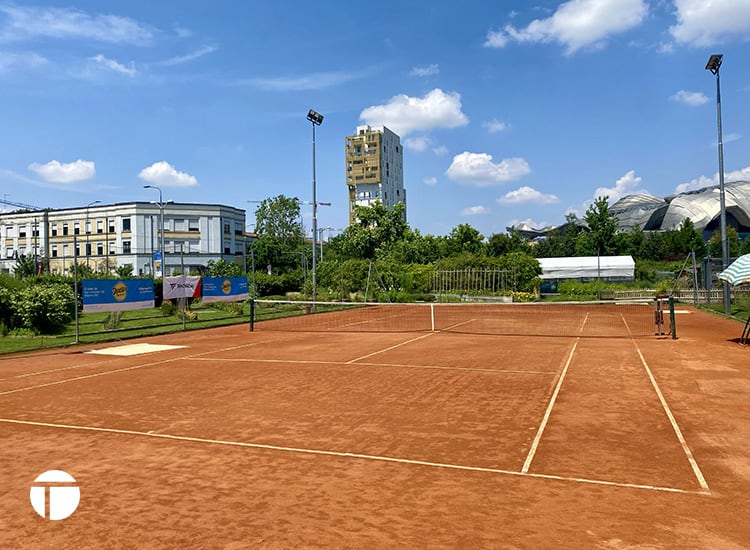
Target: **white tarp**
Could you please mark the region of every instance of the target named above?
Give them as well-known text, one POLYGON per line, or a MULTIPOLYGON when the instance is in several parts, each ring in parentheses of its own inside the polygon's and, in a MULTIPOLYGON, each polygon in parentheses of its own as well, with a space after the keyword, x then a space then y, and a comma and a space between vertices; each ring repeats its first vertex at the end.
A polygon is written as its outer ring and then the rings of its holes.
POLYGON ((603 279, 633 280, 635 276, 635 262, 631 256, 589 256, 581 257, 537 258, 542 271, 540 278, 544 280, 573 279, 595 279, 599 276, 603 279))

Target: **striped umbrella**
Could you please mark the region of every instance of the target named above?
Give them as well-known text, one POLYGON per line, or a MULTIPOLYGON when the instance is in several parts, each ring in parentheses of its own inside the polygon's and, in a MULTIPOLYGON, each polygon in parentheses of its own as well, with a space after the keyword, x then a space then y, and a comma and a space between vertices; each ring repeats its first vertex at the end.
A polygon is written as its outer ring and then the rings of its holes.
POLYGON ((750 283, 750 254, 745 254, 738 258, 723 271, 718 274, 718 278, 729 283, 730 285, 735 286, 750 283))

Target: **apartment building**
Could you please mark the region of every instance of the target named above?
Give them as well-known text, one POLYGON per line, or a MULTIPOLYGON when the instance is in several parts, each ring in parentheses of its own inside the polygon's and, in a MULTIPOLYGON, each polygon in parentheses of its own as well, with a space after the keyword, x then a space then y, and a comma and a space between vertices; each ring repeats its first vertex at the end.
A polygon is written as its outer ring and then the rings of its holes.
POLYGON ((377 127, 365 126, 357 126, 356 133, 345 137, 346 179, 348 188, 349 224, 355 223, 354 205, 370 206, 377 201, 391 209, 401 201, 406 207, 406 194, 403 177, 403 152, 399 136, 384 126, 377 127))
POLYGON ((142 202, 131 202, 106 205, 100 204, 68 209, 27 211, 0 214, 0 272, 13 272, 19 256, 34 257, 40 269, 55 273, 70 274, 75 261, 86 265, 95 272, 111 273, 121 266, 132 265, 134 274, 145 275, 169 275, 178 270, 198 269, 212 260, 236 261, 246 251, 245 210, 223 205, 164 202, 163 213, 158 203, 142 202), (164 245, 163 266, 161 250, 162 234, 164 245))

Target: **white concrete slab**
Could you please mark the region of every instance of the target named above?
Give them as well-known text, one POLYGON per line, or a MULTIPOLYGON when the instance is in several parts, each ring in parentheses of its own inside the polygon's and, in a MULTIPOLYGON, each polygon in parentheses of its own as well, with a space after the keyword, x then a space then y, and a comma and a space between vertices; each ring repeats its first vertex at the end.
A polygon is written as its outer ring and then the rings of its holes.
POLYGON ((188 346, 174 345, 169 345, 142 343, 131 344, 98 349, 94 350, 90 350, 84 353, 107 355, 124 356, 128 356, 178 349, 187 347, 188 346))

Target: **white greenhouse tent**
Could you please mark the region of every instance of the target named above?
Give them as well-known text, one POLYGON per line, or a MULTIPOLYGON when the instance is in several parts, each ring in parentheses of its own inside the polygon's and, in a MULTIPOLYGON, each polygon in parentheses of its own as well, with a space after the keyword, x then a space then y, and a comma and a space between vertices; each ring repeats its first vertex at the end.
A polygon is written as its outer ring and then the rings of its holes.
POLYGON ((607 281, 635 281, 635 263, 633 257, 629 256, 601 256, 537 258, 542 271, 540 277, 542 281, 542 292, 556 292, 557 283, 564 280, 575 280, 585 282, 599 279, 607 281))

